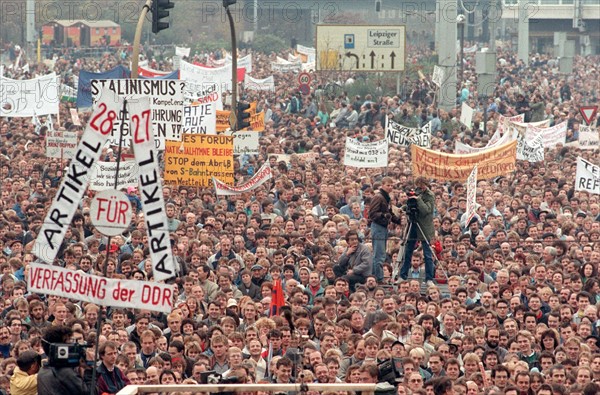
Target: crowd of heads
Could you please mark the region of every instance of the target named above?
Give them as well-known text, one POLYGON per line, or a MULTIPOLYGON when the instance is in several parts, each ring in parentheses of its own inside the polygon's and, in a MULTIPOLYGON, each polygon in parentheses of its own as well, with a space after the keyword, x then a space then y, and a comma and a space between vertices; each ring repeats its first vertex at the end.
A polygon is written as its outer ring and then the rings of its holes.
MULTIPOLYGON (((414 183, 409 149, 391 145, 387 169, 349 168, 342 164, 346 136, 370 142, 385 138, 385 116, 416 128, 435 120, 430 149, 451 153, 457 140, 478 147, 485 146, 503 118, 519 114, 526 104, 544 103, 527 111, 527 120, 550 120, 550 126, 567 121, 567 143, 576 142, 582 120, 578 107, 599 100, 598 56, 576 57, 573 74, 559 74, 556 59, 538 54, 527 67, 507 45, 498 48, 498 78, 495 93, 487 99, 478 94, 473 59, 468 57, 459 97, 477 111, 472 126, 459 123, 460 106, 447 112, 435 106, 436 88, 428 79, 403 79, 400 92, 389 94, 376 83, 367 95, 349 95, 355 81, 366 76, 351 72, 314 74, 313 93, 304 97, 295 88, 296 74, 270 71, 276 54, 253 53, 253 78, 276 77, 275 93, 242 89, 242 97, 265 111, 265 131, 260 138, 260 153, 236 160, 235 183, 248 179, 266 161, 272 166, 273 179, 253 191, 230 197, 216 196, 213 189, 168 185, 162 189, 176 270, 174 310, 166 315, 146 310, 106 308, 65 298, 27 292, 28 265, 37 260, 31 251, 69 159, 45 158, 45 126, 38 131, 28 118, 12 118, 0 120, 0 285, 4 306, 0 328, 0 386, 5 388, 21 352, 47 353, 40 339, 47 329, 63 324, 72 330, 71 341, 98 344, 103 361, 108 353, 132 384, 198 383, 208 370, 249 383, 278 382, 363 383, 378 382, 378 364, 389 359, 400 360, 403 368, 398 394, 445 393, 449 377, 457 394, 564 394, 595 393, 600 375, 600 323, 597 304, 600 300, 600 196, 574 190, 577 155, 599 164, 599 151, 567 146, 546 150, 543 163, 517 162, 517 171, 477 183, 477 217, 465 224, 466 192, 465 183, 430 180, 435 197, 436 284, 425 286, 418 278, 394 279, 405 221, 390 225, 383 282, 371 276, 351 294, 347 280, 336 276, 333 268, 348 246, 347 235, 358 235, 361 242, 370 247, 368 207, 384 176, 393 178, 392 205, 400 207, 406 202, 406 193, 414 183), (273 286, 281 281, 287 307, 278 316, 269 316, 273 286), (98 340, 95 331, 101 308, 105 314, 98 340)), ((129 232, 108 242, 90 223, 91 191, 83 197, 54 264, 91 274, 144 281, 154 280, 143 213, 136 209, 129 232)), ((55 71, 68 83, 79 70, 104 71, 122 63, 120 52, 97 59, 74 59, 66 52, 50 67, 30 64, 30 71, 6 70, 9 77, 22 80, 55 71)), ((82 133, 83 128, 70 122, 69 103, 62 103, 54 127, 82 133)), ((427 49, 408 47, 414 62, 431 55, 427 49)), ((117 147, 104 147, 102 160, 116 161, 117 147)), ((169 69, 169 61, 149 59, 151 68, 169 69)), ((412 262, 414 271, 422 270, 423 258, 417 251, 412 262)), ((220 58, 221 52, 194 56, 190 61, 206 62, 206 56, 220 58)), ((137 188, 129 188, 130 199, 140 198, 137 188)), ((79 113, 85 126, 90 113, 79 113)))

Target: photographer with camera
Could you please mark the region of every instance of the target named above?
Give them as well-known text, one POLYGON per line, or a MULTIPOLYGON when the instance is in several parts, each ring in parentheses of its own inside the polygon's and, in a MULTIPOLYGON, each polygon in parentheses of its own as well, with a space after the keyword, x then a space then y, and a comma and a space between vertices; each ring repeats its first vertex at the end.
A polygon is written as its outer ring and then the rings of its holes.
MULTIPOLYGON (((57 359, 52 353, 59 353, 64 352, 66 347, 56 347, 53 345, 60 344, 67 346, 73 333, 71 329, 65 326, 53 326, 47 328, 42 340, 43 349, 49 360, 40 370, 38 374, 38 393, 46 395, 89 395, 92 378, 92 366, 86 363, 85 358, 79 358, 79 365, 73 365, 60 363, 56 363, 57 360, 66 359, 64 355, 59 355, 57 359)), ((68 357, 68 349, 66 352, 68 357)))
POLYGON ((386 247, 388 236, 388 226, 390 222, 400 224, 400 218, 392 213, 390 203, 391 199, 390 194, 393 189, 394 180, 390 177, 383 177, 379 191, 372 198, 369 210, 368 218, 371 226, 371 232, 373 255, 373 274, 379 284, 383 281, 383 264, 386 258, 386 247))
POLYGON ((433 285, 435 272, 435 268, 433 260, 433 255, 430 244, 435 234, 433 222, 433 215, 435 207, 435 197, 429 186, 429 181, 423 177, 418 177, 415 181, 416 190, 408 195, 407 205, 403 207, 403 211, 408 215, 409 219, 405 250, 403 262, 400 272, 400 276, 403 280, 407 280, 409 270, 412 258, 417 242, 421 240, 425 263, 425 279, 427 286, 433 285))

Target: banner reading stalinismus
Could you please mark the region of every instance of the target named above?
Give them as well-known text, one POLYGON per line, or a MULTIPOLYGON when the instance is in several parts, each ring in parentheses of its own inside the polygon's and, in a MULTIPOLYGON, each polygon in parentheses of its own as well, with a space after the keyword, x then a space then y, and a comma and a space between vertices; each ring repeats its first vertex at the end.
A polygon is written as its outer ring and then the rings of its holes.
POLYGON ((517 141, 512 141, 506 144, 480 153, 463 155, 449 154, 439 152, 412 145, 411 151, 413 174, 414 177, 422 176, 443 181, 466 181, 473 168, 474 165, 478 165, 478 179, 483 180, 492 178, 515 171, 517 141))

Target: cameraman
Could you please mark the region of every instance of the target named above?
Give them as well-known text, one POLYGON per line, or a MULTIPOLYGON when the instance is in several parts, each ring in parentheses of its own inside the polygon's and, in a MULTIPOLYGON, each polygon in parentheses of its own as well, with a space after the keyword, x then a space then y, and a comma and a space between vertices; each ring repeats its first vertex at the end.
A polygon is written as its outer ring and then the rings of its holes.
MULTIPOLYGON (((45 364, 38 373, 38 393, 46 395, 89 395, 92 376, 92 367, 87 365, 84 360, 81 365, 76 368, 64 366, 65 367, 55 367, 45 364)), ((70 339, 73 333, 71 329, 65 326, 52 326, 47 328, 42 340, 42 345, 46 356, 50 357, 50 345, 60 343, 71 343, 70 339)))
POLYGON ((407 280, 409 270, 413 254, 416 246, 417 240, 421 241, 425 263, 425 279, 427 286, 432 285, 434 280, 435 267, 434 267, 432 251, 430 247, 430 241, 434 238, 435 232, 433 222, 433 215, 435 207, 435 197, 433 193, 429 188, 429 181, 423 177, 418 177, 415 182, 417 196, 409 196, 406 206, 403 208, 406 214, 408 206, 415 205, 418 210, 414 224, 409 219, 409 224, 410 230, 407 236, 407 241, 403 264, 400 273, 402 279, 407 280))

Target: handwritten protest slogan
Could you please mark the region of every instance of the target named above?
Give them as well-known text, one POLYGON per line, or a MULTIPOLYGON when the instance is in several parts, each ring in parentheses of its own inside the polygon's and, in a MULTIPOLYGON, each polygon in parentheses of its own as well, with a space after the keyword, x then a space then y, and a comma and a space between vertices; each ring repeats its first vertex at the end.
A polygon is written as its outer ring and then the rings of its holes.
POLYGON ((234 140, 234 155, 255 154, 259 154, 259 143, 260 133, 252 131, 238 131, 234 132, 230 131, 226 131, 224 135, 233 136, 234 140))
POLYGON ((423 176, 438 180, 449 181, 466 181, 474 166, 478 164, 478 179, 483 180, 492 178, 515 171, 517 142, 513 141, 501 146, 478 153, 465 155, 447 154, 412 145, 411 149, 413 172, 413 177, 423 176))
POLYGON ((386 167, 388 164, 388 144, 387 140, 381 140, 373 142, 362 143, 352 138, 347 137, 344 158, 344 165, 362 168, 375 168, 386 167))
POLYGON ((598 149, 600 146, 600 140, 598 132, 595 128, 589 127, 591 126, 580 125, 579 132, 579 143, 578 147, 581 149, 598 149))
POLYGON ((66 159, 74 156, 77 149, 77 132, 59 131, 54 131, 48 130, 46 134, 46 157, 51 158, 62 158, 66 159))
POLYGON ((232 111, 222 110, 217 110, 216 113, 216 131, 217 133, 221 133, 229 129, 230 129, 229 119, 231 112, 232 111))
POLYGON ((214 177, 213 176, 213 181, 215 189, 216 195, 236 195, 253 190, 257 188, 261 185, 268 180, 272 178, 272 170, 267 161, 261 168, 260 168, 252 178, 245 182, 237 186, 230 186, 214 177))
POLYGON ((386 118, 386 138, 389 143, 404 146, 408 146, 412 144, 427 148, 430 147, 431 129, 431 123, 426 124, 423 128, 410 128, 402 125, 387 117, 386 118))
POLYGON ((479 166, 475 165, 466 182, 467 186, 467 206, 466 210, 467 216, 465 224, 469 224, 472 218, 475 216, 477 207, 476 202, 477 179, 478 167, 479 166))
POLYGON ((188 106, 184 106, 183 111, 183 133, 208 134, 216 134, 216 111, 214 103, 203 103, 198 105, 188 106))
POLYGON ((114 279, 91 275, 82 272, 44 264, 32 263, 30 267, 30 273, 28 277, 28 291, 74 299, 103 306, 144 309, 168 313, 172 311, 173 292, 172 285, 151 282, 132 280, 114 279))
POLYGON ((165 153, 165 170, 164 177, 165 183, 186 186, 208 187, 212 185, 212 177, 216 177, 226 183, 233 184, 234 180, 233 137, 220 135, 182 134, 182 142, 167 142, 165 153))
POLYGON ((575 191, 584 191, 589 192, 595 194, 600 194, 600 167, 591 163, 580 157, 577 157, 577 164, 575 180, 575 191))
POLYGON ((528 135, 524 136, 519 134, 517 140, 517 160, 523 160, 534 163, 535 162, 540 162, 544 160, 544 144, 542 134, 538 134, 532 138, 528 135))
POLYGON ((115 189, 114 183, 117 166, 117 162, 97 162, 91 170, 89 189, 99 191, 103 190, 116 189, 120 190, 130 187, 136 187, 138 183, 138 175, 139 169, 135 161, 121 161, 119 167, 118 185, 115 189))

